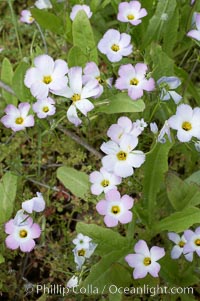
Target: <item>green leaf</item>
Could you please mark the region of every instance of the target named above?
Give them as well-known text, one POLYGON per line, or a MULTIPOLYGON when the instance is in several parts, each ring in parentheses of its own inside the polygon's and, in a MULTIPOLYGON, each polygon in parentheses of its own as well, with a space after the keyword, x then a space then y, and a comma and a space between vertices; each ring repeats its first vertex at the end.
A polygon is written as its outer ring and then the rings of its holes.
POLYGON ((90 61, 94 61, 97 65, 98 63, 98 54, 93 32, 90 22, 86 14, 83 10, 82 10, 77 13, 77 14, 73 22, 72 27, 73 42, 74 46, 78 46, 86 56, 89 62, 90 61))
POLYGON ((14 73, 13 79, 12 83, 13 89, 15 93, 21 102, 25 101, 26 102, 30 102, 30 100, 31 96, 30 91, 24 84, 24 80, 25 74, 29 66, 27 63, 23 62, 21 62, 17 67, 14 73))
POLYGON ((167 194, 170 201, 174 209, 179 211, 189 205, 196 205, 200 204, 200 190, 198 186, 194 185, 190 185, 179 178, 179 177, 172 173, 167 174, 166 182, 167 194))
POLYGON ((98 263, 91 267, 90 273, 83 283, 82 286, 87 287, 91 284, 93 288, 97 287, 99 294, 104 294, 109 292, 109 287, 111 290, 111 285, 119 287, 125 286, 129 286, 131 282, 131 277, 126 268, 119 264, 119 262, 121 262, 125 263, 124 257, 131 252, 129 248, 118 248, 115 250, 105 255, 104 256, 98 263))
POLYGON ((1 198, 0 205, 0 223, 3 223, 8 220, 11 216, 13 211, 15 198, 16 197, 17 183, 17 176, 11 173, 12 172, 9 172, 5 173, 1 180, 0 185, 0 194, 1 198))
POLYGON ((55 14, 48 12, 47 11, 34 8, 32 8, 31 11, 32 15, 42 28, 46 29, 56 34, 64 35, 64 24, 62 23, 62 19, 56 16, 55 14))
POLYGON ((173 231, 178 233, 183 231, 189 228, 200 221, 200 209, 195 207, 188 207, 183 210, 175 213, 174 213, 167 217, 156 223, 153 227, 154 234, 159 233, 165 230, 169 231, 173 231))
POLYGON ((143 186, 144 202, 145 208, 149 209, 148 210, 149 216, 149 223, 152 223, 151 222, 154 217, 154 212, 156 207, 156 203, 157 193, 159 192, 161 185, 164 181, 164 174, 167 172, 168 168, 168 155, 169 151, 173 144, 168 141, 164 144, 158 143, 157 144, 152 152, 148 155, 144 164, 144 177, 143 186))
POLYGON ((159 40, 162 35, 164 30, 168 23, 170 24, 171 18, 175 10, 176 6, 176 1, 168 0, 159 0, 157 4, 156 10, 149 22, 149 24, 147 28, 146 33, 143 38, 143 40, 142 47, 145 48, 153 40, 159 41, 159 40))
POLYGON ((138 101, 133 101, 127 94, 123 93, 119 93, 107 99, 105 105, 101 105, 101 106, 96 108, 97 113, 98 112, 102 112, 108 114, 118 113, 125 112, 140 112, 144 111, 145 107, 145 105, 142 99, 136 100, 138 101))
POLYGON ((68 57, 68 62, 69 68, 73 67, 74 66, 79 66, 84 67, 88 60, 86 56, 78 46, 74 46, 69 50, 68 57))
POLYGON ((198 185, 200 185, 200 171, 196 171, 198 172, 195 172, 190 176, 186 179, 185 180, 186 183, 194 183, 198 185))
POLYGON ((127 238, 123 237, 117 232, 114 231, 110 229, 104 228, 94 224, 85 224, 81 222, 79 222, 76 227, 76 231, 92 238, 93 241, 98 245, 95 251, 95 253, 101 255, 101 256, 105 255, 110 251, 111 251, 115 250, 119 248, 123 248, 126 244, 128 246, 133 244, 133 240, 130 242, 127 238))
MULTIPOLYGON (((12 88, 12 86, 13 70, 11 62, 6 58, 4 58, 2 64, 1 75, 1 79, 4 83, 8 85, 12 88)), ((17 98, 3 89, 2 90, 2 95, 6 102, 6 104, 10 104, 17 105, 17 98)))
POLYGON ((0 256, 0 264, 5 262, 5 259, 1 253, 0 256))
POLYGON ((151 48, 150 55, 153 62, 153 74, 152 74, 156 81, 157 80, 163 76, 170 76, 174 74, 174 61, 163 51, 161 46, 153 43, 151 48))
POLYGON ((163 45, 163 50, 170 56, 174 55, 173 54, 173 50, 176 43, 177 39, 179 24, 179 12, 178 8, 176 8, 173 15, 172 16, 168 21, 164 28, 163 45))
POLYGON ((62 182, 64 186, 68 189, 76 196, 84 199, 86 195, 89 191, 89 179, 88 175, 83 172, 75 170, 74 168, 63 166, 64 167, 59 167, 57 170, 57 178, 62 182))

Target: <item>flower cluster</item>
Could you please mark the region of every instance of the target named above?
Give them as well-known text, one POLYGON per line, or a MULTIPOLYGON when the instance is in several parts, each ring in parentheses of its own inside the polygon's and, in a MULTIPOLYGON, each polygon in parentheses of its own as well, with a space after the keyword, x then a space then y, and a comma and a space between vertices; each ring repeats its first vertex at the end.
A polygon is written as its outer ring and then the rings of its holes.
POLYGON ((32 218, 27 214, 23 213, 25 211, 29 213, 36 212, 42 212, 45 207, 45 202, 41 193, 37 192, 37 197, 27 200, 22 203, 22 209, 18 210, 18 211, 14 219, 9 220, 5 225, 5 231, 8 235, 5 241, 7 248, 14 250, 18 248, 23 252, 31 252, 35 246, 35 239, 40 237, 41 231, 40 226, 36 223, 34 223, 32 218))
POLYGON ((80 233, 79 233, 75 239, 73 241, 75 248, 73 249, 74 259, 75 262, 77 266, 77 270, 81 270, 82 267, 85 262, 85 260, 91 257, 97 246, 97 244, 93 243, 91 238, 80 233))
POLYGON ((183 254, 187 260, 191 262, 193 259, 193 257, 195 251, 200 258, 200 227, 199 227, 194 231, 190 230, 186 230, 182 236, 180 236, 176 233, 172 232, 168 233, 168 238, 175 243, 175 245, 172 249, 171 251, 171 255, 172 259, 177 259, 183 254))

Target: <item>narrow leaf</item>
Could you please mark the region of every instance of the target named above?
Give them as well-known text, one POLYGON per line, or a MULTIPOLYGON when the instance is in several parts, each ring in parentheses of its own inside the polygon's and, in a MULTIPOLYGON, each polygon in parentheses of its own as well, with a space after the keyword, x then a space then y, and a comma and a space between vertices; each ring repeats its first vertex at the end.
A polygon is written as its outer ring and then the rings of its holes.
MULTIPOLYGON (((8 85, 12 88, 12 86, 13 70, 11 62, 6 58, 4 58, 2 64, 1 75, 1 79, 4 83, 8 85)), ((6 104, 12 104, 17 105, 17 98, 9 93, 3 89, 2 90, 2 95, 6 102, 6 104)))

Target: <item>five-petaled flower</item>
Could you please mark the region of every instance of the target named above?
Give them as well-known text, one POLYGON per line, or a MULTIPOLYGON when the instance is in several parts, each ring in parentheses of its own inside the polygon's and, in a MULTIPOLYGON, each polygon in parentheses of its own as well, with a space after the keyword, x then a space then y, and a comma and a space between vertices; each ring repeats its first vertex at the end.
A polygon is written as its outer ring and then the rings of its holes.
POLYGON ((28 10, 22 10, 20 14, 21 14, 20 20, 23 24, 24 23, 30 24, 34 22, 35 20, 32 15, 30 11, 28 10))
POLYGON ((30 88, 31 94, 38 99, 43 99, 47 98, 49 92, 54 93, 59 90, 63 89, 67 84, 68 80, 66 76, 68 69, 68 65, 64 60, 58 59, 54 62, 54 60, 48 55, 44 54, 39 56, 34 59, 34 63, 35 67, 29 68, 26 73, 24 82, 27 87, 30 88))
POLYGON ((192 252, 187 254, 185 254, 183 252, 184 249, 183 249, 187 242, 185 238, 184 234, 181 236, 176 233, 172 232, 169 232, 168 234, 168 238, 175 243, 175 246, 172 248, 171 253, 171 258, 173 259, 177 259, 183 254, 188 261, 192 261, 193 257, 193 253, 192 252))
POLYGON ((45 99, 40 99, 32 105, 33 111, 37 114, 38 118, 42 118, 41 119, 48 117, 46 116, 51 116, 55 114, 56 109, 55 106, 55 102, 52 98, 48 97, 45 99))
POLYGON ((39 238, 41 233, 41 231, 40 227, 37 223, 33 223, 33 219, 27 215, 17 213, 17 218, 12 219, 8 221, 5 225, 5 231, 8 235, 5 241, 7 248, 14 250, 18 248, 23 252, 30 252, 35 247, 35 243, 34 239, 39 238))
POLYGON ((135 26, 141 23, 141 18, 145 17, 147 14, 147 13, 146 9, 142 8, 141 9, 141 5, 139 1, 130 1, 129 3, 125 2, 120 3, 118 8, 118 12, 117 19, 122 22, 128 22, 135 26))
POLYGON ((129 265, 130 266, 134 268, 133 274, 133 278, 135 279, 144 278, 149 273, 154 277, 158 277, 158 274, 160 270, 160 264, 157 263, 157 260, 161 259, 165 254, 164 248, 159 248, 161 247, 154 246, 149 250, 148 246, 144 240, 139 240, 135 245, 134 250, 136 254, 128 254, 125 258, 126 261, 129 265))
POLYGON ((183 248, 183 252, 185 256, 188 261, 192 261, 193 259, 193 254, 195 251, 200 258, 200 227, 197 227, 195 231, 189 230, 184 231, 184 236, 187 242, 184 246, 183 248))
POLYGON ((17 109, 14 105, 10 104, 5 108, 5 111, 6 115, 1 118, 1 122, 3 123, 5 127, 10 128, 14 131, 16 132, 17 131, 23 130, 27 127, 31 127, 34 126, 34 119, 32 115, 28 115, 28 113, 30 109, 30 104, 25 102, 26 103, 20 103, 17 109))
POLYGON ((145 159, 145 155, 142 151, 136 150, 134 150, 138 143, 138 139, 134 139, 134 138, 130 136, 126 136, 121 140, 119 144, 113 141, 104 142, 101 146, 101 150, 107 155, 102 158, 102 163, 104 168, 110 172, 111 172, 118 176, 126 178, 126 177, 130 176, 134 173, 134 169, 132 168, 137 168, 139 167, 144 163, 145 159))
POLYGON ((87 113, 91 111, 94 107, 94 106, 91 101, 90 101, 86 98, 88 98, 96 96, 99 92, 98 81, 95 79, 89 81, 84 85, 83 86, 82 72, 82 68, 80 67, 73 67, 69 69, 68 78, 69 76, 69 86, 67 86, 63 89, 59 91, 56 92, 56 94, 71 99, 72 103, 69 108, 67 112, 67 116, 68 120, 76 126, 80 125, 82 121, 81 120, 78 116, 77 113, 76 109, 77 109, 85 116, 87 116, 87 113))
POLYGON ((113 29, 110 29, 104 34, 103 38, 99 41, 98 46, 99 51, 107 56, 108 60, 112 62, 117 62, 121 60, 123 56, 127 56, 131 54, 133 46, 131 44, 131 36, 125 33, 119 34, 121 33, 117 30, 113 29))
POLYGON ((200 108, 196 108, 192 109, 189 105, 185 104, 180 104, 177 108, 176 114, 170 117, 168 121, 169 126, 173 129, 177 130, 177 137, 179 141, 184 142, 189 142, 193 136, 197 138, 198 139, 200 139, 200 108))
POLYGON ((120 66, 118 73, 120 77, 116 80, 115 87, 120 90, 128 90, 128 94, 133 100, 137 100, 143 96, 143 90, 148 91, 153 91, 155 86, 155 83, 153 78, 151 78, 147 79, 146 77, 147 69, 148 69, 146 64, 142 63, 137 63, 134 68, 134 66, 130 64, 120 66))
POLYGON ((121 196, 119 192, 115 189, 108 191, 105 195, 105 201, 104 199, 98 202, 96 206, 97 212, 100 214, 105 216, 104 221, 107 227, 114 227, 118 225, 118 222, 125 224, 131 222, 132 218, 132 213, 129 209, 133 208, 134 201, 130 196, 126 195, 121 196))
POLYGON ((117 189, 116 186, 120 184, 122 179, 120 178, 122 177, 117 176, 112 173, 109 172, 102 167, 100 170, 100 172, 96 171, 92 172, 90 175, 89 179, 92 184, 91 186, 91 190, 92 194, 96 195, 100 195, 103 191, 105 193, 112 189, 117 189))

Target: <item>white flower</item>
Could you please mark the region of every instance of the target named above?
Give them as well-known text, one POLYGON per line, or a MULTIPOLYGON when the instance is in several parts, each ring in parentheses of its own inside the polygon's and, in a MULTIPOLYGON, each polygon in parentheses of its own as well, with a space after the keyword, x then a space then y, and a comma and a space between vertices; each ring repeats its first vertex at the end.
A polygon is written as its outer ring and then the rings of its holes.
POLYGON ((97 85, 99 88, 99 93, 93 98, 97 98, 100 97, 103 92, 103 87, 101 83, 100 71, 99 70, 98 66, 93 62, 88 62, 83 70, 84 75, 83 76, 83 83, 84 85, 91 80, 97 79, 97 85))
POLYGON ((77 265, 77 270, 80 270, 86 259, 86 258, 90 258, 94 251, 97 246, 97 244, 90 242, 89 244, 89 248, 84 248, 80 249, 76 248, 73 249, 74 256, 74 260, 77 265))
POLYGON ((81 248, 87 249, 89 248, 89 244, 92 239, 90 237, 86 236, 82 235, 84 234, 79 233, 75 239, 74 238, 73 242, 76 246, 77 249, 83 249, 81 248))
POLYGON ((186 257, 186 258, 188 261, 192 261, 193 259, 193 252, 194 254, 195 251, 200 258, 200 227, 199 227, 194 231, 190 230, 186 230, 184 233, 185 239, 186 237, 187 242, 184 246, 183 253, 189 255, 191 255, 186 257), (191 252, 192 254, 190 254, 191 252))
POLYGON ((183 97, 173 90, 175 89, 181 85, 181 83, 180 79, 174 76, 168 77, 164 77, 166 76, 162 77, 161 77, 157 82, 161 89, 160 99, 164 101, 168 101, 171 97, 177 105, 183 97))
POLYGON ((92 184, 91 186, 91 190, 92 194, 96 195, 100 195, 103 191, 105 193, 112 189, 117 189, 116 185, 119 185, 121 182, 121 177, 117 176, 112 173, 110 173, 107 171, 102 167, 100 170, 100 172, 96 171, 92 172, 90 175, 89 179, 92 184))
POLYGON ((141 151, 136 151, 138 150, 133 151, 133 149, 137 146, 138 140, 130 136, 126 136, 128 137, 125 137, 120 141, 119 146, 116 142, 112 141, 104 142, 101 146, 101 150, 107 155, 102 158, 102 163, 104 168, 110 172, 111 172, 118 176, 126 178, 126 177, 130 176, 134 173, 134 169, 132 168, 137 168, 139 167, 144 163, 145 159, 145 154, 141 151))
POLYGON ((33 111, 37 114, 38 118, 46 118, 48 116, 54 115, 56 110, 55 106, 55 102, 52 98, 48 97, 45 99, 37 100, 37 102, 32 105, 33 111))
POLYGON ((22 203, 22 207, 26 212, 31 213, 34 211, 37 212, 42 212, 45 208, 45 202, 41 193, 39 192, 37 192, 37 197, 35 197, 29 200, 27 200, 22 203))
POLYGON ((77 113, 76 109, 77 109, 85 116, 87 116, 87 113, 91 111, 94 107, 94 105, 87 98, 96 96, 99 92, 99 89, 97 80, 92 80, 88 82, 83 86, 82 73, 82 68, 80 67, 73 67, 69 69, 68 78, 69 76, 69 86, 68 86, 61 90, 56 92, 57 95, 63 96, 71 99, 72 103, 67 112, 67 116, 68 120, 76 126, 80 125, 82 121, 81 120, 78 116, 77 113))
POLYGON ((68 71, 68 66, 66 62, 60 59, 55 61, 48 55, 44 54, 39 56, 34 59, 34 63, 35 67, 29 68, 26 73, 24 82, 26 87, 30 88, 31 94, 38 99, 43 99, 47 98, 49 92, 54 93, 55 95, 55 91, 63 89, 67 84, 68 80, 66 76, 65 76, 68 71))
POLYGON ((171 136, 170 129, 168 122, 169 121, 165 121, 164 125, 163 125, 162 129, 161 129, 157 139, 158 142, 162 143, 162 144, 166 142, 166 139, 164 138, 165 134, 167 135, 170 142, 172 142, 171 136))
POLYGON ((150 123, 150 129, 152 133, 157 134, 158 132, 158 127, 156 123, 154 122, 152 123, 150 123))
POLYGON ((29 24, 33 23, 35 19, 33 18, 31 12, 28 10, 22 10, 20 14, 21 14, 20 20, 22 23, 26 23, 29 24))
POLYGON ((134 127, 134 124, 136 129, 137 127, 138 131, 139 129, 140 135, 146 126, 147 128, 147 123, 145 122, 143 118, 141 119, 136 120, 133 124, 134 127))
POLYGON ((90 19, 92 15, 92 13, 89 6, 87 5, 74 5, 70 14, 70 19, 73 21, 75 18, 78 12, 82 10, 85 11, 86 15, 87 15, 88 19, 90 19))
MULTIPOLYGON (((183 253, 183 249, 185 245, 187 242, 184 235, 181 236, 176 233, 172 232, 169 232, 168 234, 168 238, 175 243, 175 246, 172 248, 171 253, 171 258, 174 259, 178 259, 183 253)), ((184 254, 185 258, 190 261, 192 260, 193 254, 194 253, 187 253, 189 254, 184 254)))
POLYGON ((78 277, 74 275, 75 276, 72 276, 69 280, 66 285, 66 287, 71 288, 76 287, 78 284, 78 277))
POLYGON ((199 153, 200 151, 200 141, 196 141, 194 144, 195 148, 199 153))
POLYGON ((35 6, 39 9, 53 8, 52 7, 52 5, 50 1, 48 0, 38 0, 35 2, 35 6))
POLYGON ((184 142, 189 142, 193 136, 197 138, 198 139, 200 139, 200 108, 197 108, 193 109, 188 105, 184 104, 180 104, 177 108, 176 114, 169 118, 168 123, 170 128, 177 130, 177 137, 179 141, 184 142))

